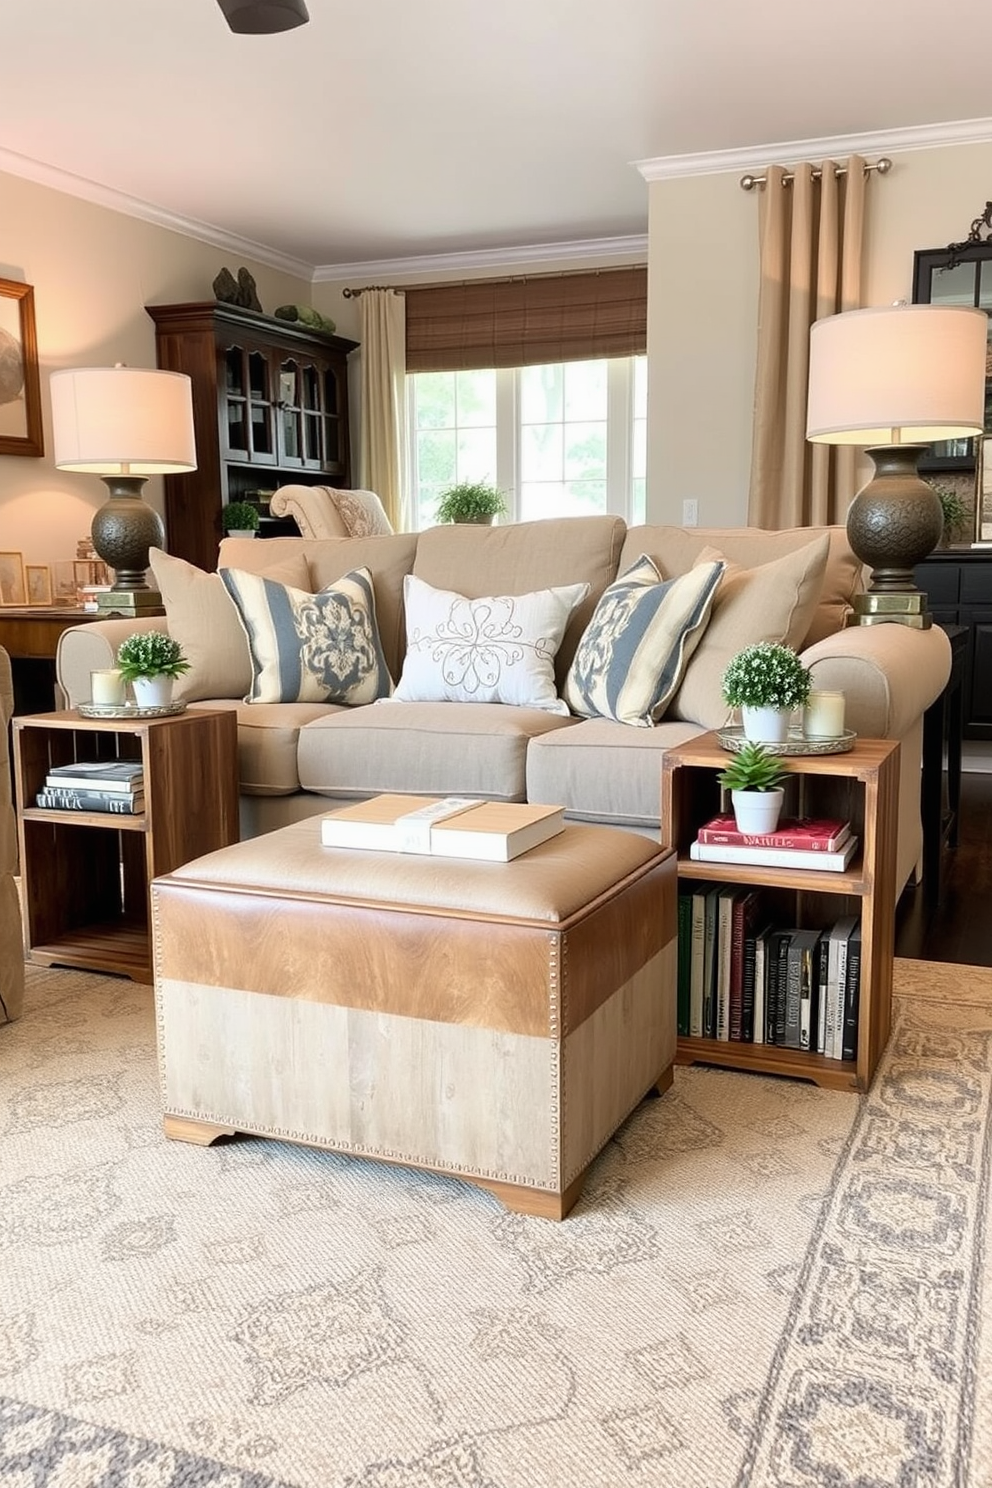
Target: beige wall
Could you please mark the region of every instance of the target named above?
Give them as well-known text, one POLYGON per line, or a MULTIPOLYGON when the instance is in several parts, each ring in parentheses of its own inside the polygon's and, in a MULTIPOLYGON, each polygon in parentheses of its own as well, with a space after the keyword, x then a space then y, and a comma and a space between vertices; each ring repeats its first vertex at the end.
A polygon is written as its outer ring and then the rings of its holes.
MULTIPOLYGON (((226 263, 235 272, 244 263, 254 275, 262 305, 269 311, 282 302, 309 302, 310 287, 300 280, 189 237, 77 199, 0 172, 0 277, 25 282, 34 287, 46 456, 41 459, 0 455, 0 550, 20 551, 27 563, 50 564, 74 558, 77 539, 88 535, 93 512, 107 497, 100 478, 58 472, 51 462, 52 438, 48 379, 53 370, 67 366, 111 365, 119 360, 135 366, 155 366, 154 326, 144 305, 213 299, 212 280, 226 263)), ((150 478, 145 490, 150 503, 162 512, 161 481, 150 478)))
MULTIPOLYGON (((746 521, 757 313, 757 193, 741 191, 738 172, 655 183, 649 187, 648 422, 648 521, 681 523, 683 498, 696 498, 700 526, 737 525, 746 521)), ((894 168, 886 178, 872 178, 865 266, 864 303, 883 304, 912 296, 913 250, 939 247, 966 237, 972 221, 983 211, 992 178, 992 143, 894 153, 894 168)))

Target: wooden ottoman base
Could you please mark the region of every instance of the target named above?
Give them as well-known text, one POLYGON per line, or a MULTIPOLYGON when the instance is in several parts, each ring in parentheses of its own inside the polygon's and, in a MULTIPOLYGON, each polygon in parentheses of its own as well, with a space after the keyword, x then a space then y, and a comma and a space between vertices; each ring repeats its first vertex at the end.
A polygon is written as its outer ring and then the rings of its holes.
POLYGON ((212 853, 152 883, 156 999, 166 1136, 203 1144, 240 1131, 448 1173, 489 1188, 510 1208, 561 1219, 578 1199, 589 1163, 647 1091, 669 1085, 676 1041, 676 881, 674 856, 641 837, 608 828, 574 827, 508 865, 323 848, 317 819, 212 853))

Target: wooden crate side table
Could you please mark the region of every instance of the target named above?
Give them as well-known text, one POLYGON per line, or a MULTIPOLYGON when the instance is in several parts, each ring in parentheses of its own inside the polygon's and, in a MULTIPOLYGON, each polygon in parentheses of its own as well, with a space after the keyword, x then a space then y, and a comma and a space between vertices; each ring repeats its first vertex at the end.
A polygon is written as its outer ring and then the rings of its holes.
POLYGON ((14 717, 13 734, 20 860, 25 913, 26 952, 29 961, 125 975, 142 982, 152 983, 149 882, 194 858, 238 841, 237 727, 234 711, 189 710, 179 715, 140 719, 90 719, 70 711, 14 717), (141 759, 144 773, 144 811, 133 816, 43 810, 32 805, 51 766, 103 758, 141 759))
POLYGON ((764 887, 772 891, 781 925, 825 928, 845 913, 860 913, 862 940, 859 1037, 857 1059, 846 1062, 782 1046, 679 1036, 676 1062, 704 1062, 741 1069, 804 1078, 829 1088, 866 1091, 889 1035, 894 942, 896 835, 898 816, 898 741, 860 739, 849 753, 788 758, 789 771, 799 777, 799 812, 810 815, 847 817, 860 840, 858 853, 843 873, 690 860, 688 848, 702 825, 721 810, 721 790, 716 777, 731 758, 711 732, 666 752, 663 765, 661 810, 663 845, 676 849, 679 879, 764 887))

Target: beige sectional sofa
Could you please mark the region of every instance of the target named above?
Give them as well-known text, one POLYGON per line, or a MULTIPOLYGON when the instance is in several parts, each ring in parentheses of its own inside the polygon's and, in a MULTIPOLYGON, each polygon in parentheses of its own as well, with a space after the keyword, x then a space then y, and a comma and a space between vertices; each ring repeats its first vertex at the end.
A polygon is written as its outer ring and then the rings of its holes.
POLYGON ((315 592, 359 567, 370 571, 383 653, 393 679, 400 677, 405 649, 404 578, 410 573, 432 586, 476 599, 585 583, 589 592, 572 613, 554 663, 559 696, 580 638, 607 586, 646 552, 668 579, 717 554, 727 564, 709 620, 659 725, 644 727, 500 703, 448 701, 377 702, 356 707, 317 702, 245 703, 253 674, 247 639, 223 582, 167 555, 153 555, 153 568, 167 608, 167 620, 107 620, 69 629, 59 643, 58 676, 70 705, 88 699, 90 670, 112 665, 118 643, 139 628, 170 628, 193 664, 178 693, 194 707, 217 706, 238 710, 243 836, 251 836, 348 801, 386 791, 564 803, 571 819, 618 825, 655 835, 659 832, 661 759, 667 747, 731 720, 718 689, 729 656, 754 639, 782 640, 797 647, 812 668, 815 685, 846 692, 848 725, 864 736, 898 738, 903 744, 897 877, 900 888, 915 869, 921 850, 919 799, 922 714, 944 687, 950 669, 950 648, 941 630, 918 632, 895 624, 844 628, 844 618, 863 577, 841 527, 773 532, 627 525, 617 517, 545 520, 502 527, 445 526, 419 533, 337 538, 225 539, 217 566, 267 575, 281 583, 315 592))

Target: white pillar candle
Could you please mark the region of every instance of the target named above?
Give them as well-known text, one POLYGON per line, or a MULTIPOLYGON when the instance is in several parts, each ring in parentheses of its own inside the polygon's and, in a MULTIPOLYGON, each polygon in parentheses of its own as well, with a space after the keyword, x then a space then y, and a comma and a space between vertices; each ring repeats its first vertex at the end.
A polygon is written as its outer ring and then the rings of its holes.
POLYGON ((803 732, 807 738, 837 738, 844 733, 845 699, 843 692, 825 691, 812 691, 804 710, 803 721, 803 732))
POLYGON ((96 705, 109 706, 122 706, 125 701, 125 684, 120 671, 115 668, 91 671, 91 702, 96 705))

